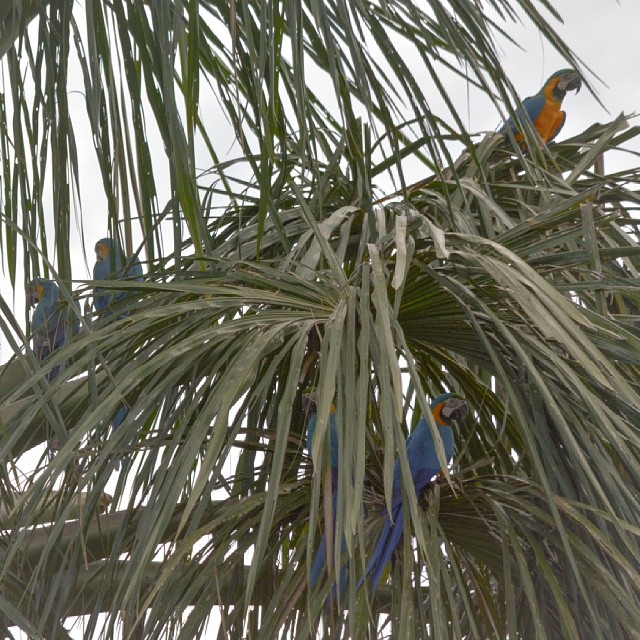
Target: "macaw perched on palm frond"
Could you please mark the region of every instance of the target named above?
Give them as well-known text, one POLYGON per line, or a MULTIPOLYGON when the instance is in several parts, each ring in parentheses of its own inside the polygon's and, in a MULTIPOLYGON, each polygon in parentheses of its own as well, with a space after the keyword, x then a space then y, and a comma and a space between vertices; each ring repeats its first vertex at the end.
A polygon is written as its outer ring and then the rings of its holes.
MULTIPOLYGON (((28 306, 35 306, 31 326, 34 352, 41 362, 62 345, 65 339, 65 326, 64 307, 60 299, 60 293, 57 283, 44 278, 35 278, 26 285, 26 301, 28 306)), ((53 380, 59 372, 59 367, 55 367, 47 376, 49 381, 53 380)), ((79 320, 76 316, 72 326, 72 333, 75 334, 79 328, 79 320)))
MULTIPOLYGON (((137 258, 127 258, 124 253, 118 241, 110 238, 103 238, 95 244, 96 262, 93 269, 93 277, 94 281, 121 279, 131 279, 142 282, 142 266, 137 258)), ((102 287, 94 287, 94 306, 97 311, 102 312, 107 316, 113 313, 110 307, 124 299, 130 294, 124 291, 111 293, 102 287)), ((128 412, 127 406, 123 405, 116 412, 112 418, 111 423, 114 430, 118 429, 124 420, 128 412)))
MULTIPOLYGON (((374 592, 404 532, 401 472, 399 460, 394 465, 391 513, 387 513, 385 522, 364 573, 358 583, 359 589, 366 577, 370 575, 370 593, 374 592)), ((415 429, 406 440, 407 457, 416 497, 442 470, 430 428, 425 418, 422 416, 415 429)), ((430 404, 432 415, 437 425, 447 461, 452 459, 455 451, 454 436, 450 425, 453 420, 463 420, 469 411, 465 401, 447 392, 435 398, 430 404)))
MULTIPOLYGON (((331 404, 329 420, 329 433, 332 501, 333 527, 335 528, 337 501, 339 453, 337 428, 334 408, 331 404)), ((309 418, 306 431, 306 448, 311 454, 317 421, 317 401, 315 393, 303 394, 303 406, 309 418)), ((310 576, 310 587, 313 588, 317 582, 324 566, 327 552, 326 530, 322 536, 312 566, 310 576)))
MULTIPOLYGON (((93 281, 121 279, 127 278, 142 281, 142 266, 137 258, 128 259, 117 241, 110 238, 103 238, 95 244, 96 262, 93 269, 93 281)), ((112 294, 102 287, 94 287, 94 306, 97 311, 102 311, 111 305, 120 301, 127 297, 128 293, 123 291, 112 294)))
POLYGON ((566 113, 561 110, 562 103, 567 91, 574 91, 579 92, 582 84, 581 74, 572 69, 565 69, 556 72, 548 78, 538 93, 523 100, 522 107, 517 109, 515 113, 517 119, 509 118, 498 132, 507 136, 512 135, 518 144, 524 143, 524 136, 521 130, 522 124, 526 121, 530 122, 536 130, 545 144, 553 140, 561 130, 566 120, 566 113))

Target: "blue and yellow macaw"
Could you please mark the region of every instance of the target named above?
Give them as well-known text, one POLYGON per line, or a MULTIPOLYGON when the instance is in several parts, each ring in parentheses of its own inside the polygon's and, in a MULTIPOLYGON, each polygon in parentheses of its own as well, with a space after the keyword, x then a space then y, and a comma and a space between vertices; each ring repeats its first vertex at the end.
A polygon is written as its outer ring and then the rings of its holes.
MULTIPOLYGON (((129 278, 138 281, 142 281, 142 266, 137 258, 127 259, 119 243, 111 238, 103 238, 95 244, 96 261, 93 270, 93 280, 97 281, 129 278)), ((112 293, 101 287, 94 287, 94 306, 97 311, 102 311, 111 305, 120 301, 127 297, 128 293, 123 291, 112 293)))
MULTIPOLYGON (((129 278, 138 281, 142 281, 142 266, 137 258, 127 259, 118 241, 108 238, 103 238, 95 244, 96 261, 93 270, 93 280, 97 281, 129 278)), ((112 293, 102 287, 94 287, 94 308, 108 317, 113 312, 110 306, 124 300, 130 293, 123 291, 112 293)), ((128 410, 127 406, 123 405, 116 412, 112 418, 111 423, 114 430, 118 429, 126 417, 128 410)))
MULTIPOLYGON (((399 460, 394 465, 391 513, 384 514, 386 519, 364 574, 358 582, 358 589, 363 584, 366 577, 370 575, 370 593, 374 592, 377 587, 385 569, 402 537, 404 530, 401 473, 399 460)), ((415 429, 406 440, 407 458, 416 496, 442 471, 430 428, 425 418, 422 416, 415 429)), ((450 425, 453 420, 463 420, 469 411, 465 401, 447 392, 435 398, 430 404, 432 415, 437 425, 447 461, 452 459, 455 451, 454 436, 450 425)))
MULTIPOLYGON (((36 278, 26 284, 26 301, 29 306, 35 306, 31 326, 34 351, 39 361, 43 361, 64 343, 65 336, 65 320, 64 307, 60 299, 60 293, 58 285, 53 281, 43 278, 36 278)), ((49 381, 53 380, 59 372, 59 368, 55 367, 48 375, 49 381)), ((75 317, 72 327, 72 333, 75 334, 79 328, 79 318, 75 317)), ((79 316, 79 304, 77 307, 79 316)))
POLYGON ((526 120, 533 125, 545 144, 553 140, 561 130, 566 120, 566 113, 561 110, 562 103, 567 91, 574 91, 579 92, 582 82, 581 74, 572 69, 563 69, 550 76, 536 95, 524 99, 521 107, 516 110, 516 120, 510 117, 498 132, 507 136, 512 135, 518 144, 524 144, 524 136, 521 130, 522 123, 526 120))
MULTIPOLYGON (((332 404, 330 409, 329 424, 330 463, 331 473, 332 499, 333 526, 335 531, 335 526, 337 503, 338 475, 339 453, 337 428, 334 408, 332 404)), ((316 394, 303 394, 303 406, 310 417, 307 424, 306 437, 306 448, 311 454, 317 419, 316 394)), ((310 576, 310 587, 313 588, 317 582, 324 566, 327 552, 326 530, 322 536, 312 566, 310 576)))

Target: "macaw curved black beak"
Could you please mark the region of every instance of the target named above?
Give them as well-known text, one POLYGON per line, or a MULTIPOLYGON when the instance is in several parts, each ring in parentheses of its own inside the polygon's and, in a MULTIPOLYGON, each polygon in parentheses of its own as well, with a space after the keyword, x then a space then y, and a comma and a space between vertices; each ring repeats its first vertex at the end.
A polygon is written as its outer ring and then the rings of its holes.
POLYGON ((582 85, 582 78, 579 72, 572 70, 566 72, 560 79, 557 86, 562 91, 574 91, 579 92, 582 85))
POLYGON ((441 416, 447 421, 455 420, 458 421, 463 421, 468 414, 468 405, 462 398, 451 397, 445 401, 444 405, 441 412, 441 416))

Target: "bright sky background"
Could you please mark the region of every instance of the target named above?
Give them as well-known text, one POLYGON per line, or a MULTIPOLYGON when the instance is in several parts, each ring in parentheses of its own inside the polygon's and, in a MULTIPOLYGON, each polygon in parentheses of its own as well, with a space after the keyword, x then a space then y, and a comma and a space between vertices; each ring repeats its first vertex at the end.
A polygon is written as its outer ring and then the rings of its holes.
MULTIPOLYGON (((596 122, 609 122, 622 112, 629 114, 640 111, 640 38, 637 33, 640 22, 640 0, 560 0, 553 0, 553 4, 565 18, 565 25, 553 25, 595 75, 586 77, 607 111, 584 86, 580 94, 570 93, 563 104, 568 118, 560 138, 573 136, 596 122)), ((534 94, 551 73, 567 66, 550 45, 544 42, 530 25, 513 27, 512 32, 521 49, 507 43, 503 47, 503 63, 521 98, 534 94)), ((443 81, 470 131, 493 131, 500 123, 500 116, 487 98, 468 94, 468 84, 453 76, 443 81)), ((102 192, 102 186, 96 170, 96 183, 90 179, 91 171, 84 171, 82 200, 85 213, 91 212, 91 228, 86 231, 96 235, 87 238, 88 271, 81 253, 74 267, 74 279, 89 278, 93 255, 92 244, 106 233, 106 208, 94 194, 102 192)), ((20 322, 24 319, 24 295, 22 291, 13 292, 4 274, 0 273, 0 292, 20 322)), ((640 158, 632 156, 618 156, 604 159, 607 170, 640 165, 640 158)), ((81 168, 93 161, 94 152, 92 145, 78 149, 81 168)), ((6 345, 0 350, 0 362, 4 362, 12 355, 6 345)), ((79 108, 84 108, 82 95, 77 95, 79 108)), ((640 142, 634 142, 634 150, 640 154, 640 142)), ((82 637, 81 630, 77 628, 71 635, 82 637)), ((435 100, 432 108, 437 109, 439 104, 435 100)), ((631 123, 640 125, 640 118, 631 123)))

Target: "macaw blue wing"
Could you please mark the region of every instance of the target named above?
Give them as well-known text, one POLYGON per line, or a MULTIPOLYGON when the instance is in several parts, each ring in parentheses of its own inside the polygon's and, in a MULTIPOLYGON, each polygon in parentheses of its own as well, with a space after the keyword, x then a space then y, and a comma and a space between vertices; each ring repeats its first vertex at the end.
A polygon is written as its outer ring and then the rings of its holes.
POLYGON ((325 560, 327 551, 326 546, 326 534, 323 533, 311 567, 309 582, 311 588, 314 588, 320 576, 325 564, 325 560))
POLYGON ((111 422, 112 428, 115 432, 119 428, 126 417, 128 413, 128 409, 125 405, 121 405, 114 415, 111 422))
POLYGON ((315 435, 315 431, 317 423, 317 414, 313 413, 309 419, 307 424, 306 431, 306 445, 307 451, 311 454, 312 450, 313 440, 315 435))
MULTIPOLYGON (((422 417, 413 433, 413 437, 407 444, 407 455, 414 486, 417 493, 424 489, 440 471, 441 467, 429 425, 424 417, 422 417)), ((450 427, 438 425, 438 431, 443 444, 446 459, 450 460, 454 453, 454 447, 453 432, 450 427)))
POLYGON ((109 264, 106 260, 101 260, 95 262, 93 269, 93 280, 108 280, 113 273, 111 268, 109 264))
MULTIPOLYGON (((125 278, 129 280, 142 281, 143 277, 142 267, 140 262, 136 257, 128 261, 120 277, 125 278)), ((131 291, 121 291, 115 294, 114 300, 117 302, 123 300, 131 295, 131 291)))
POLYGON ((142 281, 143 277, 143 272, 141 263, 137 257, 134 257, 129 260, 126 271, 127 271, 127 277, 133 280, 138 281, 142 281))
MULTIPOLYGON (((324 567, 327 553, 327 540, 325 531, 323 533, 311 567, 309 582, 311 589, 315 587, 324 567)), ((347 569, 346 565, 341 569, 340 578, 339 592, 342 596, 346 583, 347 569)), ((337 493, 334 489, 332 493, 332 502, 333 526, 335 531, 337 504, 337 493)), ((346 543, 343 537, 341 547, 341 554, 346 550, 346 543)))
POLYGON ((509 118, 498 132, 504 135, 510 133, 515 137, 517 133, 521 137, 520 126, 519 121, 523 121, 526 117, 533 127, 537 118, 541 113, 546 103, 545 97, 541 94, 537 94, 527 98, 522 102, 522 108, 518 108, 515 113, 518 119, 509 118))

